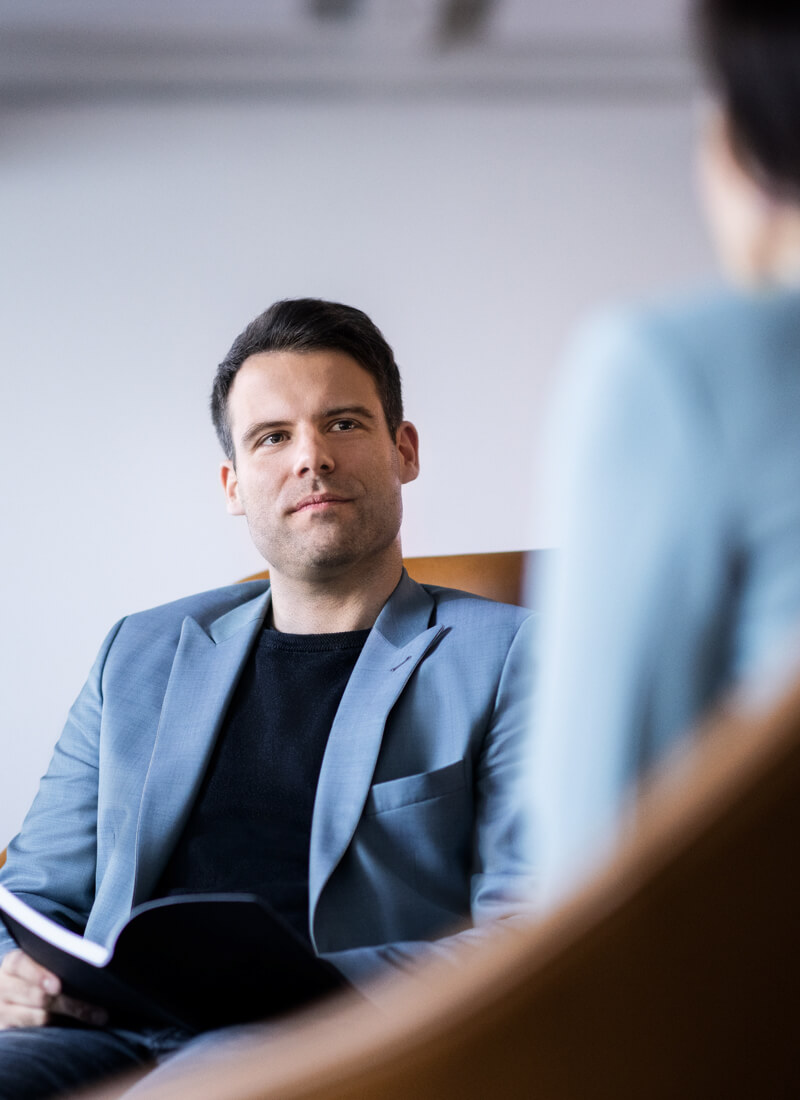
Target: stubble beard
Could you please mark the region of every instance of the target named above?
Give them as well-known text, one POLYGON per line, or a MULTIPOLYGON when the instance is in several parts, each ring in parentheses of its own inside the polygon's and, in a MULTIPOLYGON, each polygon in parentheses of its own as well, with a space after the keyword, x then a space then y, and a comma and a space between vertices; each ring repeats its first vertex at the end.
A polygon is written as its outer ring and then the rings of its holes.
POLYGON ((291 530, 291 520, 280 530, 265 531, 259 524, 250 525, 251 539, 270 567, 286 576, 301 579, 318 579, 327 573, 333 575, 366 559, 379 555, 394 543, 399 532, 402 515, 402 504, 399 496, 390 516, 390 508, 372 509, 365 515, 359 511, 346 522, 334 514, 322 514, 312 517, 309 530, 291 530))

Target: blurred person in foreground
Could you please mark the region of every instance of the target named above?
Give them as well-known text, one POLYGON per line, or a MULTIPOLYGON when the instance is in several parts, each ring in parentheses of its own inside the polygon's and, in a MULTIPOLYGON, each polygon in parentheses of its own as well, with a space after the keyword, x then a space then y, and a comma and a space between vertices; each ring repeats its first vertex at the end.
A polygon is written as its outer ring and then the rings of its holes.
POLYGON ((699 181, 705 212, 727 285, 706 294, 601 317, 578 337, 552 416, 545 469, 552 516, 562 552, 545 584, 542 680, 533 751, 542 902, 553 903, 614 848, 622 807, 641 780, 709 709, 735 686, 754 702, 777 688, 800 649, 796 644, 800 615, 800 7, 761 0, 703 0, 695 8, 695 23, 710 92, 699 142, 699 181))

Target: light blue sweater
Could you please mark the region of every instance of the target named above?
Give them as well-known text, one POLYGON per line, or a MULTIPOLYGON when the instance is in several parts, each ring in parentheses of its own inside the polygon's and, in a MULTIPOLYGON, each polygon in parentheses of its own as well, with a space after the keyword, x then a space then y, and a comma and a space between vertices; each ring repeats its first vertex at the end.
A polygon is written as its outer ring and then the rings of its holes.
POLYGON ((576 343, 552 419, 546 474, 563 552, 547 578, 544 594, 543 670, 530 783, 535 793, 543 896, 552 900, 583 874, 614 844, 620 808, 636 783, 732 685, 774 683, 800 652, 796 632, 800 619, 800 289, 748 294, 725 290, 660 307, 605 316, 588 326, 576 343))

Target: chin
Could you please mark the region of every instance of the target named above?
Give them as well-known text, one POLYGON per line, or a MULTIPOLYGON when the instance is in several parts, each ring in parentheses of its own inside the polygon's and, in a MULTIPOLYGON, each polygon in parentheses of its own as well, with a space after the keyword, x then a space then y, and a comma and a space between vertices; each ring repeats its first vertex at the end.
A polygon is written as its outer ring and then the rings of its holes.
POLYGON ((328 547, 311 548, 307 547, 293 555, 283 571, 299 577, 311 579, 317 574, 341 570, 355 564, 364 556, 363 552, 353 547, 334 546, 328 547))

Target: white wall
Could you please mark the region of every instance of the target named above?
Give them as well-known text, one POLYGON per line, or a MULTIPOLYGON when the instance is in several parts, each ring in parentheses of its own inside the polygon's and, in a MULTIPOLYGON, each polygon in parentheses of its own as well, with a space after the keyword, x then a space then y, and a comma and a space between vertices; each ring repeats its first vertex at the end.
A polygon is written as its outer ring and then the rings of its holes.
POLYGON ((577 316, 594 303, 706 276, 712 265, 692 199, 689 165, 691 130, 688 108, 662 104, 454 103, 411 101, 396 104, 318 103, 141 105, 8 111, 0 115, 0 232, 3 276, 0 350, 5 394, 2 439, 5 498, 2 561, 2 765, 0 769, 0 844, 16 830, 71 702, 109 625, 126 612, 222 583, 262 567, 241 522, 227 517, 217 482, 218 452, 205 409, 214 367, 244 323, 278 296, 317 295, 350 302, 369 311, 393 345, 404 376, 408 416, 422 429, 423 475, 407 492, 405 552, 426 553, 518 548, 530 539, 530 464, 544 401, 566 333, 577 316))

